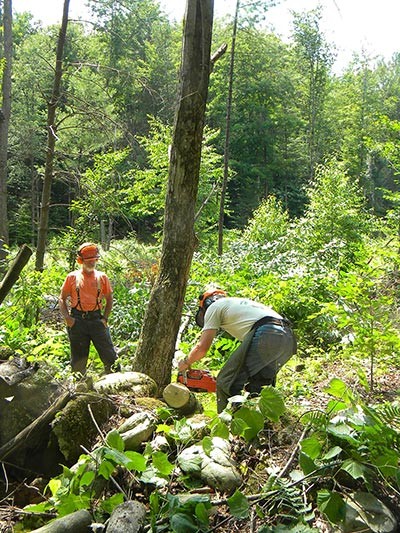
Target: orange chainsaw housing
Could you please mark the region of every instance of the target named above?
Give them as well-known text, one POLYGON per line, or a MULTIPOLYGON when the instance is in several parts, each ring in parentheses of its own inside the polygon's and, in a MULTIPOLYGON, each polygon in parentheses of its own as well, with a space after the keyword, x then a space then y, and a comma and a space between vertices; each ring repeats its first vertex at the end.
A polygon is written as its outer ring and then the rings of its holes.
POLYGON ((177 381, 187 386, 191 391, 196 392, 216 392, 216 381, 209 371, 205 370, 195 369, 190 369, 185 372, 179 372, 178 374, 177 381))

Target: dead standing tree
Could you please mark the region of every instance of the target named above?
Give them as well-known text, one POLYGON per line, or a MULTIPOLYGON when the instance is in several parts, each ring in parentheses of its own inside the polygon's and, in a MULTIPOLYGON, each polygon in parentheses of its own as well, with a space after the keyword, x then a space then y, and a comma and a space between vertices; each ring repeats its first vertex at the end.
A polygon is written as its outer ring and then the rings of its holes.
POLYGON ((134 363, 135 369, 151 376, 157 382, 160 394, 170 381, 172 364, 190 267, 196 244, 196 237, 194 231, 195 209, 198 188, 201 151, 210 69, 210 57, 214 0, 187 0, 184 29, 180 81, 180 92, 171 150, 163 232, 163 240, 159 274, 153 287, 140 336, 134 363))
POLYGON ((48 228, 51 192, 53 176, 54 157, 57 127, 55 123, 56 111, 59 102, 62 74, 64 47, 66 38, 69 8, 69 0, 64 0, 63 15, 57 46, 55 74, 51 98, 48 104, 47 127, 47 148, 44 178, 41 205, 35 268, 39 271, 42 271, 44 266, 44 258, 48 228))

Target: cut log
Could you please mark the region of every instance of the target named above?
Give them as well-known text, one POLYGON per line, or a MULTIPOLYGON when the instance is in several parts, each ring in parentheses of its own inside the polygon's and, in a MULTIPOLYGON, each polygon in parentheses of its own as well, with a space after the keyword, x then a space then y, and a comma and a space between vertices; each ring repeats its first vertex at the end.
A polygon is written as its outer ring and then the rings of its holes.
POLYGON ((115 508, 110 517, 107 527, 107 533, 119 533, 123 532, 136 533, 143 530, 146 516, 146 508, 144 504, 136 501, 127 501, 115 508))
POLYGON ((171 383, 164 388, 163 397, 166 403, 171 407, 179 411, 180 414, 184 415, 203 412, 203 408, 200 402, 194 393, 189 390, 183 383, 171 383))
POLYGON ((53 521, 39 528, 32 531, 32 533, 64 533, 68 532, 79 533, 87 533, 89 527, 92 522, 92 518, 88 510, 80 510, 75 512, 74 512, 53 521))

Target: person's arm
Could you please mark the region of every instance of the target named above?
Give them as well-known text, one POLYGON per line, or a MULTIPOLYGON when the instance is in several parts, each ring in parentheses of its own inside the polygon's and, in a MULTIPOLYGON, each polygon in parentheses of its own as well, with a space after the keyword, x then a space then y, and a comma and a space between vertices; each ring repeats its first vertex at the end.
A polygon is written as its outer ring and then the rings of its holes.
POLYGON ((199 340, 190 352, 186 358, 179 362, 178 369, 179 372, 182 372, 186 370, 195 362, 203 358, 207 353, 218 330, 214 329, 210 329, 208 330, 204 330, 201 335, 199 340))
POLYGON ((104 308, 102 315, 102 320, 105 326, 106 324, 107 326, 108 319, 110 315, 113 305, 113 295, 114 294, 110 293, 104 296, 106 302, 104 308))
POLYGON ((67 325, 67 326, 72 327, 75 322, 74 318, 70 316, 66 301, 67 296, 64 297, 62 292, 61 291, 59 298, 59 309, 61 314, 67 325))

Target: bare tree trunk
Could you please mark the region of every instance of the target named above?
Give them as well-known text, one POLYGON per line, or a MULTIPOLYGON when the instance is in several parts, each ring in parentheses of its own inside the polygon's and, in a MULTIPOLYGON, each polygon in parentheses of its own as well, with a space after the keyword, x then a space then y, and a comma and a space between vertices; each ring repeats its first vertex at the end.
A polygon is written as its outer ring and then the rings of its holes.
POLYGON ((51 99, 48 104, 47 129, 47 149, 41 206, 35 269, 39 271, 43 271, 45 249, 48 230, 49 211, 50 207, 51 188, 53 176, 53 171, 55 144, 57 138, 56 133, 57 128, 55 122, 56 109, 58 105, 61 84, 63 55, 67 29, 69 6, 69 0, 64 0, 63 16, 57 44, 56 63, 54 81, 51 99))
POLYGON ((151 294, 140 336, 134 363, 136 370, 146 373, 157 382, 160 395, 171 378, 171 369, 189 272, 193 254, 197 241, 194 231, 195 205, 198 191, 199 173, 204 120, 207 99, 210 65, 210 56, 214 0, 188 0, 186 8, 182 53, 180 98, 176 115, 171 152, 165 212, 160 270, 151 294))
POLYGON ((218 254, 222 256, 223 248, 223 229, 224 223, 225 201, 228 178, 229 166, 229 153, 230 135, 231 113, 232 104, 233 84, 235 49, 237 29, 238 15, 240 4, 240 0, 237 0, 233 27, 231 48, 229 76, 228 93, 226 117, 225 145, 224 150, 224 170, 220 201, 218 233, 218 254))
POLYGON ((15 260, 13 262, 0 284, 0 304, 1 304, 12 287, 19 277, 22 270, 29 260, 32 253, 32 251, 28 246, 24 244, 20 249, 15 260))
POLYGON ((2 112, 0 116, 0 238, 8 244, 9 240, 7 200, 8 200, 7 189, 7 168, 8 136, 9 125, 11 110, 11 85, 12 63, 12 50, 13 46, 12 31, 12 0, 3 0, 3 15, 4 55, 5 63, 2 81, 2 112))

